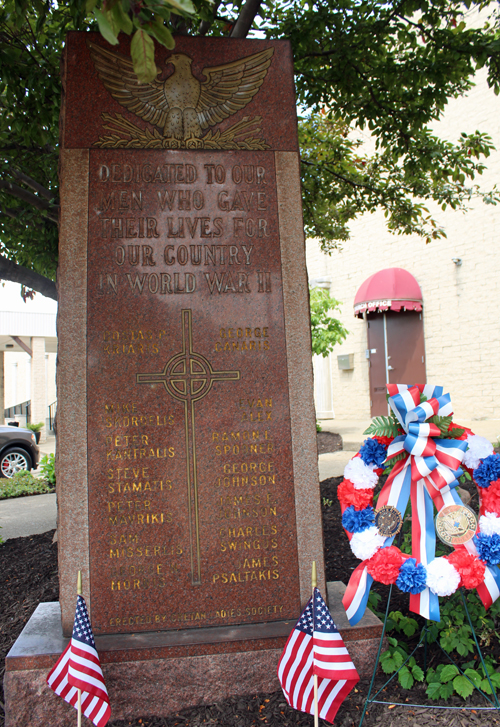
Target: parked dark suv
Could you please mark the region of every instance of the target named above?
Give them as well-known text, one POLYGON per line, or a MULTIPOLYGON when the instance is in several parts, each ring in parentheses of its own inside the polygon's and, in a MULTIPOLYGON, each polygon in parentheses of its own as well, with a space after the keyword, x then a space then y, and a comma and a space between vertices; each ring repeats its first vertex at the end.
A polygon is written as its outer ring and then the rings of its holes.
POLYGON ((6 426, 0 426, 0 477, 5 478, 11 478, 17 471, 37 469, 39 460, 39 448, 36 443, 35 435, 29 430, 16 427, 6 426))

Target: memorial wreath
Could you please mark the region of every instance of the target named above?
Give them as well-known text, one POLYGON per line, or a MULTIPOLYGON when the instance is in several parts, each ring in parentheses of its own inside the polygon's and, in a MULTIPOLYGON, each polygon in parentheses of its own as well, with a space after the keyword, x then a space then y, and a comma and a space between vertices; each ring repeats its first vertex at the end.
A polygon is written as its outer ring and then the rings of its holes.
POLYGON ((347 465, 338 492, 342 513, 342 523, 348 537, 353 554, 362 561, 354 571, 347 587, 343 602, 350 624, 357 624, 364 614, 373 581, 396 585, 399 589, 410 594, 410 610, 428 619, 439 621, 439 596, 450 596, 459 586, 476 590, 486 609, 500 596, 500 457, 495 453, 490 442, 453 422, 450 396, 440 386, 420 385, 392 385, 388 387, 390 416, 375 418, 364 434, 371 435, 347 465), (457 487, 465 469, 472 477, 479 490, 480 517, 462 503, 457 487), (409 502, 411 510, 411 557, 392 543, 401 528, 409 502), (454 549, 450 554, 436 558, 436 532, 442 541, 454 549), (389 475, 380 492, 374 509, 374 491, 382 474, 389 475))

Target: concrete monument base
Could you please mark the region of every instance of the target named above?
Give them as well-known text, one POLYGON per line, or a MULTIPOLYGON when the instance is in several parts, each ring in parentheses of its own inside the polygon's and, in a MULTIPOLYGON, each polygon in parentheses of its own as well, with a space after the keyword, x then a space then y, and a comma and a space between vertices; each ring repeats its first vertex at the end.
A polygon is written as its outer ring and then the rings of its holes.
MULTIPOLYGON (((110 698, 113 720, 148 716, 167 716, 188 707, 219 702, 229 697, 274 691, 280 688, 276 673, 277 664, 287 638, 294 625, 293 620, 254 625, 96 637, 96 642, 110 698)), ((72 727, 75 717, 74 710, 50 690, 46 683, 46 677, 69 641, 62 636, 60 603, 42 603, 37 609, 7 656, 4 682, 6 715, 5 727, 43 727, 47 724, 56 724, 60 727, 72 727)), ((371 675, 382 628, 381 622, 369 610, 356 628, 348 625, 340 600, 345 586, 340 583, 328 583, 330 609, 361 677, 366 679, 371 675)))

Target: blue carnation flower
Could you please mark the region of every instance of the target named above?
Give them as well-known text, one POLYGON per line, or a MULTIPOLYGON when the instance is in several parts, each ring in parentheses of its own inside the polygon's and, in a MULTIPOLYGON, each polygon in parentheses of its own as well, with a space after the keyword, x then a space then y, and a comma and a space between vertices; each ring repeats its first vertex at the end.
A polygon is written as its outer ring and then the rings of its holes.
POLYGON ((479 466, 473 471, 474 478, 479 486, 485 488, 489 487, 492 482, 500 479, 500 456, 496 453, 485 458, 479 466))
POLYGON ((342 518, 342 524, 345 529, 346 530, 351 533, 357 533, 365 531, 374 524, 374 511, 373 507, 369 506, 368 507, 358 511, 351 504, 344 512, 342 518))
POLYGON ((363 445, 359 451, 361 458, 366 465, 375 464, 377 467, 381 467, 387 456, 387 448, 376 440, 375 438, 369 438, 365 440, 363 445))
POLYGON ((426 570, 422 563, 417 564, 415 558, 408 558, 402 565, 399 571, 399 575, 396 581, 396 584, 401 591, 413 594, 417 594, 423 591, 426 586, 426 570))
POLYGON ((486 561, 488 565, 492 566, 500 564, 500 535, 496 534, 488 535, 479 532, 475 540, 478 552, 479 560, 486 561))

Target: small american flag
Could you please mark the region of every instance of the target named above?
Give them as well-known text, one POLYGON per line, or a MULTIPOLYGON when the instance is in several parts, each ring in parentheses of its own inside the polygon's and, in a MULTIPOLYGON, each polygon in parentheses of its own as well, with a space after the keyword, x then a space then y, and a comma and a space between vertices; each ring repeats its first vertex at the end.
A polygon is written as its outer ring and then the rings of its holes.
POLYGON ((287 701, 293 708, 314 715, 314 674, 318 675, 318 705, 319 717, 333 723, 336 714, 344 699, 359 680, 359 676, 319 590, 315 588, 314 593, 296 624, 287 642, 278 666, 278 677, 287 701))
POLYGON ((56 664, 47 677, 47 683, 53 691, 67 702, 77 709, 78 697, 78 689, 81 689, 81 701, 82 713, 93 722, 96 727, 104 727, 108 722, 110 715, 109 700, 102 672, 84 599, 80 594, 77 598, 77 603, 72 638, 56 664))

